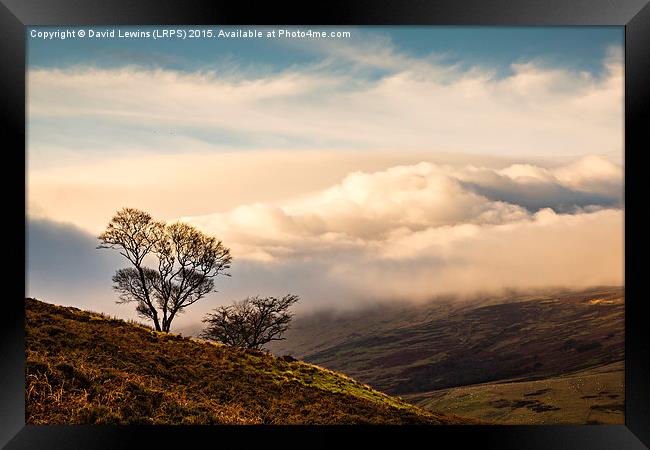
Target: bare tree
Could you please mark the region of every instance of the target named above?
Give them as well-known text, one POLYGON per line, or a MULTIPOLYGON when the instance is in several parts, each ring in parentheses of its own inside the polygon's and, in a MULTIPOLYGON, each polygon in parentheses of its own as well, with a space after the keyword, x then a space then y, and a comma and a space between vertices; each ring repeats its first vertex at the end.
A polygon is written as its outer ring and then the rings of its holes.
POLYGON ((266 343, 276 340, 284 340, 283 333, 289 328, 289 324, 293 316, 288 310, 290 306, 299 301, 298 295, 289 294, 281 298, 271 297, 261 298, 257 296, 244 299, 229 306, 223 306, 206 315, 203 321, 208 326, 201 332, 201 337, 229 345, 252 349, 259 349, 266 343))
POLYGON ((171 324, 176 315, 214 290, 214 278, 219 275, 229 275, 226 271, 230 266, 231 261, 230 250, 214 237, 208 236, 190 225, 178 222, 170 225, 155 220, 146 212, 131 208, 123 208, 112 218, 105 231, 98 237, 101 242, 98 248, 115 248, 134 266, 118 270, 112 279, 114 283, 113 287, 119 294, 118 303, 137 303, 136 310, 140 316, 152 321, 157 331, 169 332, 171 324), (156 268, 144 266, 145 258, 153 263, 156 268))

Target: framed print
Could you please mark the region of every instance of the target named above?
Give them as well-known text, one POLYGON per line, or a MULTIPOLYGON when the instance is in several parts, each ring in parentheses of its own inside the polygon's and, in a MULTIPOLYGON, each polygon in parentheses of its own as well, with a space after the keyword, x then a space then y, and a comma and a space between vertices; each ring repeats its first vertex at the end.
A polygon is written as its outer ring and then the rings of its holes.
POLYGON ((6 267, 11 292, 3 315, 1 441, 7 449, 173 447, 192 441, 273 440, 283 446, 314 441, 330 446, 352 438, 396 444, 444 439, 466 447, 640 449, 650 445, 648 335, 642 310, 646 214, 643 210, 643 153, 647 147, 650 11, 646 1, 570 3, 555 0, 510 2, 330 2, 316 5, 153 2, 1 1, 0 39, 7 204, 5 218, 25 239, 11 238, 6 267), (24 267, 12 260, 24 253, 24 267))

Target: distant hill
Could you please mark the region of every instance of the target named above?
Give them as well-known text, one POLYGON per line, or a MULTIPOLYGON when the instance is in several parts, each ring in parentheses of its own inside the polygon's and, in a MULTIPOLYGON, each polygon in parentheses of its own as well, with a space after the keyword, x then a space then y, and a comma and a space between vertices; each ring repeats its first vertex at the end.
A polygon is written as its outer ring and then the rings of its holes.
POLYGON ((429 412, 374 390, 342 374, 302 362, 276 358, 263 352, 233 348, 200 340, 156 332, 148 327, 73 308, 60 307, 32 299, 25 299, 26 323, 26 418, 27 424, 84 424, 93 423, 116 424, 462 424, 476 422, 453 415, 429 412))
MULTIPOLYGON (((459 301, 440 299, 424 304, 399 303, 368 308, 353 312, 324 313, 296 319, 286 336, 287 340, 273 344, 272 350, 280 354, 290 353, 304 360, 335 370, 340 370, 382 392, 401 395, 422 406, 477 417, 507 419, 504 408, 493 408, 492 416, 473 414, 464 402, 455 402, 456 396, 450 394, 452 388, 508 382, 526 382, 555 378, 624 361, 624 291, 622 287, 603 287, 579 291, 561 291, 459 301)), ((581 397, 599 394, 572 390, 573 406, 584 412, 570 417, 587 417, 592 402, 581 397)), ((614 403, 622 401, 622 383, 613 383, 618 399, 614 403)), ((521 395, 533 390, 521 385, 511 393, 522 391, 521 395)), ((610 380, 623 379, 620 370, 610 380)), ((566 398, 562 402, 565 408, 569 403, 566 398)), ((609 419, 619 421, 620 415, 609 419)), ((540 420, 551 414, 539 415, 540 420)), ((620 413, 617 406, 612 413, 620 413)))

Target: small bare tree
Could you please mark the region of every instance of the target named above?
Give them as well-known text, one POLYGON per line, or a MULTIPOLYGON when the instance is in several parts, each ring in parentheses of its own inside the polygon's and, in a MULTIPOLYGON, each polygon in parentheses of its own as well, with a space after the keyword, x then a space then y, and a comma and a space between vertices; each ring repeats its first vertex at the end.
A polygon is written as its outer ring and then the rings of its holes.
POLYGON ((203 321, 207 326, 201 334, 201 337, 219 342, 228 345, 252 349, 259 349, 266 343, 276 340, 285 340, 282 335, 289 327, 293 314, 288 311, 291 306, 299 301, 299 296, 290 294, 281 298, 271 297, 261 298, 257 296, 244 299, 229 306, 223 306, 206 315, 203 321))
POLYGON ((178 222, 170 225, 155 220, 146 212, 131 208, 123 208, 112 218, 105 231, 98 237, 101 243, 97 248, 109 248, 116 249, 131 263, 132 267, 121 269, 113 276, 114 288, 119 294, 118 303, 137 303, 136 309, 140 316, 152 321, 157 331, 169 332, 171 324, 176 315, 214 290, 214 278, 219 275, 229 275, 226 271, 230 266, 231 261, 230 250, 214 237, 208 236, 190 225, 178 222), (145 258, 153 262, 156 268, 144 266, 145 258))

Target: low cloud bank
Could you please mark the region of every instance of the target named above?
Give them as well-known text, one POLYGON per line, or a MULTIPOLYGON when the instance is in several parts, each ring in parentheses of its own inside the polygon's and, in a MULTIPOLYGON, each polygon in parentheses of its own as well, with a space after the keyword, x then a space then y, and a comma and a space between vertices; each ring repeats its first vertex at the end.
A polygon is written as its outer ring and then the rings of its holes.
POLYGON ((621 284, 623 280, 623 251, 622 168, 602 158, 589 156, 567 165, 552 169, 520 164, 498 169, 468 166, 459 169, 426 162, 396 167, 372 173, 354 172, 332 187, 279 204, 255 204, 240 206, 228 212, 181 219, 217 235, 231 246, 236 259, 232 272, 237 288, 248 292, 294 290, 311 302, 326 305, 351 305, 351 300, 424 299, 441 294, 465 294, 509 288, 578 287, 600 284, 621 284))
MULTIPOLYGON (((467 296, 510 289, 532 289, 552 287, 578 287, 623 283, 623 249, 622 168, 601 158, 587 157, 565 166, 550 168, 516 164, 496 169, 439 165, 427 162, 397 166, 374 172, 353 172, 331 187, 282 202, 242 205, 224 213, 180 218, 220 237, 234 251, 232 277, 217 280, 217 291, 179 317, 177 326, 193 329, 204 313, 217 306, 250 295, 278 295, 289 292, 299 294, 304 300, 295 308, 298 312, 324 308, 349 308, 376 301, 419 301, 442 295, 467 296)), ((96 237, 71 225, 31 218, 28 227, 28 294, 51 302, 98 310, 130 318, 136 317, 132 307, 115 305, 110 278, 116 269, 127 265, 116 252, 96 250, 96 237)))
POLYGON ((49 220, 29 218, 27 225, 26 262, 27 286, 26 295, 52 303, 89 309, 118 315, 122 317, 135 318, 135 313, 115 305, 116 298, 111 289, 111 278, 115 270, 124 265, 117 253, 96 250, 98 243, 94 236, 71 224, 55 222, 49 220))

